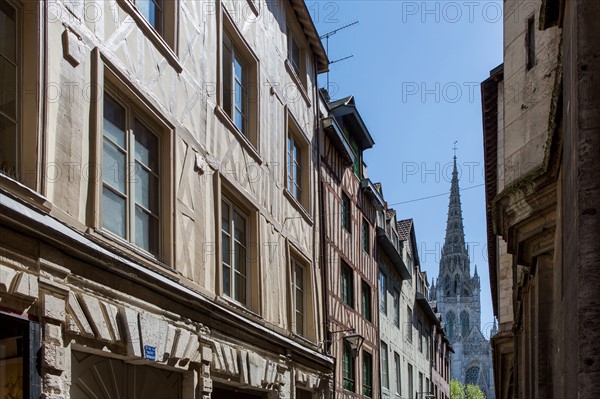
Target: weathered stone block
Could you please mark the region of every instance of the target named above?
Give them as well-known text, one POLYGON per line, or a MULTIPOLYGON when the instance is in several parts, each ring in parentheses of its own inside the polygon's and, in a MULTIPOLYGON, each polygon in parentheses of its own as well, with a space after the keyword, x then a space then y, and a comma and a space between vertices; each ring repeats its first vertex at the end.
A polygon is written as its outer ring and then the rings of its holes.
POLYGON ((14 284, 13 294, 20 296, 26 299, 33 300, 37 299, 39 295, 38 281, 37 277, 28 273, 23 272, 18 276, 16 281, 14 284))
POLYGON ((44 328, 44 340, 45 342, 57 345, 62 345, 63 343, 61 326, 57 325, 46 323, 43 328, 44 328))
POLYGON ((13 269, 0 265, 0 292, 9 292, 11 284, 17 272, 13 269))
POLYGON ((213 388, 213 382, 211 378, 204 377, 200 377, 199 383, 200 389, 203 393, 208 393, 212 392, 213 388))
POLYGON ((46 292, 43 296, 43 308, 42 315, 46 318, 62 322, 66 321, 65 320, 66 313, 65 304, 65 300, 50 293, 46 292))
POLYGON ((65 371, 67 366, 66 361, 66 352, 65 348, 51 344, 45 343, 42 347, 42 366, 54 370, 61 371, 65 371))
POLYGON ((138 312, 132 309, 123 307, 119 309, 119 314, 121 333, 126 343, 127 351, 127 355, 132 356, 140 357, 142 356, 138 318, 138 312))
POLYGON ((52 374, 47 373, 44 377, 43 382, 43 390, 48 393, 59 394, 63 393, 63 382, 60 376, 52 374))
POLYGON ((91 325, 96 334, 96 338, 105 341, 112 342, 112 338, 103 312, 101 306, 100 302, 97 298, 84 294, 79 294, 80 303, 81 303, 91 325))

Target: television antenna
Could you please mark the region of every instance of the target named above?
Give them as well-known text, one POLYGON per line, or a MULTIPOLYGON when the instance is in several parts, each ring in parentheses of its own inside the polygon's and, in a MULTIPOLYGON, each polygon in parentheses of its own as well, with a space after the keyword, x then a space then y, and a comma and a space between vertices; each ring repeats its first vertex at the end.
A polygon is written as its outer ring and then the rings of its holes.
MULTIPOLYGON (((326 47, 326 53, 329 57, 329 38, 339 32, 346 29, 358 24, 360 22, 357 20, 326 33, 319 37, 321 40, 325 39, 326 47)), ((346 60, 353 57, 353 55, 350 55, 330 62, 329 65, 336 63, 346 60)), ((329 89, 329 71, 327 71, 327 89, 329 89)))

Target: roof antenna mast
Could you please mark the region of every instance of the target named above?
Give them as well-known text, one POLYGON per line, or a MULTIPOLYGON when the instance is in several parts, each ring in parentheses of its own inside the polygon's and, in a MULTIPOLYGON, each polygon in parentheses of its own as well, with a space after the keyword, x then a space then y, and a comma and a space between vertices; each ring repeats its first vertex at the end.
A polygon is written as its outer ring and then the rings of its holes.
MULTIPOLYGON (((326 45, 326 51, 328 57, 329 55, 329 38, 339 32, 346 29, 359 23, 359 21, 355 21, 345 25, 331 31, 320 36, 321 40, 325 39, 326 45)), ((353 57, 353 55, 350 55, 330 62, 329 65, 346 60, 353 57)), ((327 82, 326 89, 329 90, 329 83, 330 85, 329 76, 329 69, 327 72, 327 82)))

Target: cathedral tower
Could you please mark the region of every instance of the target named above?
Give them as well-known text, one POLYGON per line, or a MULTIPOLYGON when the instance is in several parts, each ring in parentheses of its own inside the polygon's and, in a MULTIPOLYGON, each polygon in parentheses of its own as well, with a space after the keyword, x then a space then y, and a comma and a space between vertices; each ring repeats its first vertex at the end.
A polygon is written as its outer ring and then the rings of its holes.
POLYGON ((459 186, 459 176, 456 156, 454 156, 452 177, 444 244, 442 250, 437 281, 431 286, 431 300, 435 301, 444 321, 447 335, 455 352, 452 356, 451 377, 464 383, 476 384, 480 386, 488 399, 494 399, 494 392, 491 353, 490 345, 481 332, 480 279, 475 265, 473 275, 471 275, 469 248, 465 240, 464 228, 459 186))

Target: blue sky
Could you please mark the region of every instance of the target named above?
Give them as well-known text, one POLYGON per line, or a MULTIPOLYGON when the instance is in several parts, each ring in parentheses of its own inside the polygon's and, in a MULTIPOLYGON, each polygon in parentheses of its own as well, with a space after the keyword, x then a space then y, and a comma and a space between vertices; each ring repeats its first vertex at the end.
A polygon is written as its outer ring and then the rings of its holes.
MULTIPOLYGON (((358 108, 376 142, 375 147, 364 154, 369 175, 374 182, 382 181, 385 198, 397 210, 399 219, 414 218, 422 265, 429 277, 437 277, 439 256, 444 237, 449 195, 454 141, 458 141, 457 158, 461 172, 460 187, 466 239, 471 249, 471 273, 476 265, 481 279, 482 330, 487 334, 493 318, 487 264, 484 180, 480 90, 479 84, 489 76, 489 71, 502 62, 502 1, 408 1, 400 0, 376 1, 370 0, 310 1, 306 0, 320 35, 357 20, 359 24, 336 34, 329 39, 329 58, 333 61, 353 54, 350 59, 331 65, 330 88, 333 99, 355 94, 358 108), (411 200, 442 194, 431 199, 411 200)), ((320 84, 324 85, 327 77, 322 74, 320 84)))

